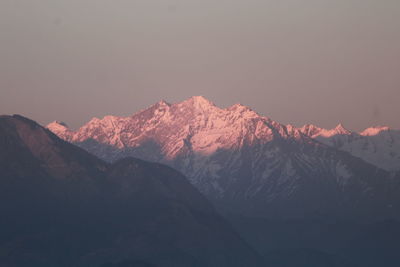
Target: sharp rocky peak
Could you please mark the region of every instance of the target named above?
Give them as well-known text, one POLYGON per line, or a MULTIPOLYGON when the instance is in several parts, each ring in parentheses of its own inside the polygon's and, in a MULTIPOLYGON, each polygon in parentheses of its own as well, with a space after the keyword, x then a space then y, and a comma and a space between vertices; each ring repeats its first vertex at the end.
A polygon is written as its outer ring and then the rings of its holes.
POLYGON ((320 134, 322 130, 326 130, 312 124, 307 124, 305 125, 299 129, 303 134, 307 135, 312 137, 313 136, 320 134))
POLYGON ((177 104, 179 105, 183 105, 188 106, 186 105, 192 106, 197 109, 204 109, 217 108, 215 104, 209 100, 202 96, 194 96, 180 103, 177 104))
POLYGON ((340 122, 335 128, 329 130, 324 128, 321 128, 317 126, 311 124, 307 124, 300 128, 299 130, 304 134, 309 136, 313 138, 320 137, 329 138, 338 135, 351 135, 354 133, 344 127, 340 122))
POLYGON ((338 134, 351 134, 351 131, 350 131, 343 126, 344 125, 340 123, 333 129, 331 130, 338 134))
POLYGON ((250 108, 246 106, 239 103, 237 103, 227 108, 227 110, 251 110, 250 108))
POLYGON ((240 103, 236 103, 238 104, 235 104, 225 109, 228 111, 232 111, 245 112, 251 112, 257 114, 256 112, 249 107, 241 104, 240 103))
POLYGON ((148 108, 149 109, 157 109, 168 108, 172 105, 164 100, 162 100, 153 105, 148 108))
POLYGON ((157 103, 159 106, 170 106, 171 104, 164 100, 162 100, 157 103))

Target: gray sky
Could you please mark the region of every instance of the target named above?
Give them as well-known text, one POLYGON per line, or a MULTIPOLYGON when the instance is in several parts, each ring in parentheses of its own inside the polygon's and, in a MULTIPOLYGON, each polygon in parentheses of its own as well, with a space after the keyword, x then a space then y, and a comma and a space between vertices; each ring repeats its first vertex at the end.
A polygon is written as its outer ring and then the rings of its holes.
POLYGON ((20 113, 45 124, 53 120, 61 120, 73 127, 79 126, 94 116, 101 117, 108 114, 129 115, 162 99, 171 102, 177 102, 194 95, 203 95, 218 105, 225 107, 238 102, 251 107, 258 112, 282 123, 302 124, 312 123, 325 127, 332 127, 341 122, 350 129, 358 130, 371 125, 384 124, 400 129, 400 0, 394 0, 207 0, 23 0, 0 0, 0 114, 20 113))

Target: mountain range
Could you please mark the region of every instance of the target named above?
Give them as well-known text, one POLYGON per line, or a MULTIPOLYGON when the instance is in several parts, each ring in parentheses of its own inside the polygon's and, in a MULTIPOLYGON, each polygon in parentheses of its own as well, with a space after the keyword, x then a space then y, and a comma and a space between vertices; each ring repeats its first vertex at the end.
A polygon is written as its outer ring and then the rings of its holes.
POLYGON ((239 104, 222 109, 203 97, 193 97, 180 103, 172 104, 162 101, 129 117, 106 116, 102 119, 95 118, 75 132, 62 122, 51 123, 45 128, 22 116, 0 116, 0 265, 6 267, 56 266, 131 267, 197 266, 352 267, 398 266, 400 261, 397 253, 400 237, 399 207, 400 203, 400 176, 397 162, 398 142, 398 131, 384 127, 373 127, 358 133, 347 130, 341 124, 330 131, 313 125, 296 127, 279 123, 239 104))
POLYGON ((121 267, 158 266, 174 267, 203 266, 217 267, 224 266, 261 266, 261 258, 233 229, 215 210, 213 206, 188 181, 182 174, 167 166, 127 157, 110 164, 63 140, 33 121, 18 115, 0 117, 0 267, 38 267, 71 266, 78 267, 117 266, 121 267))
POLYGON ((169 165, 185 174, 193 185, 197 188, 220 209, 226 212, 271 218, 334 218, 368 220, 378 220, 384 218, 398 218, 400 201, 399 187, 400 153, 400 132, 384 127, 369 128, 360 133, 348 131, 341 124, 331 131, 310 124, 300 128, 279 123, 269 118, 258 114, 248 107, 238 104, 225 108, 219 108, 210 101, 200 96, 196 96, 179 103, 172 104, 162 101, 129 117, 107 116, 101 119, 94 118, 76 131, 69 129, 64 123, 56 122, 51 123, 46 127, 63 139, 79 146, 108 162, 114 162, 129 156, 169 165))

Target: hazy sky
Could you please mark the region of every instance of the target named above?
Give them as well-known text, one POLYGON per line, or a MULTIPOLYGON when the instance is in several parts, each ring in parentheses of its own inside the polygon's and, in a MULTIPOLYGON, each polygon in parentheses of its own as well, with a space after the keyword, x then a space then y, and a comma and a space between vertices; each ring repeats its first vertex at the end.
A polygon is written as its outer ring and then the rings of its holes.
POLYGON ((0 114, 20 113, 45 124, 53 120, 61 120, 73 127, 79 126, 94 116, 101 117, 108 114, 129 115, 162 99, 174 103, 194 95, 203 95, 218 105, 225 107, 238 102, 251 107, 258 112, 282 123, 302 124, 314 123, 324 127, 332 127, 341 122, 350 129, 358 130, 369 125, 385 124, 400 129, 400 0, 394 0, 216 0, 28 0, 0 0, 0 114))

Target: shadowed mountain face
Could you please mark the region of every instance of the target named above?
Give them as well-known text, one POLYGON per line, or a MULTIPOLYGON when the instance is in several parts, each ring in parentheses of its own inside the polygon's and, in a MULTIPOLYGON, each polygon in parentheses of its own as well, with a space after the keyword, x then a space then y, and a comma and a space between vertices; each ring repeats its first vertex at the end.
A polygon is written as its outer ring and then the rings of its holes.
POLYGON ((60 139, 34 122, 20 116, 0 116, 0 258, 1 266, 9 267, 32 266, 193 266, 259 266, 260 259, 217 213, 204 197, 178 172, 160 164, 129 158, 109 164, 60 139))
POLYGON ((241 235, 265 257, 267 265, 278 267, 369 267, 383 266, 388 267, 396 267, 400 265, 400 257, 398 251, 400 243, 400 221, 388 220, 371 223, 348 221, 307 220, 271 220, 263 218, 254 218, 234 216, 229 218, 235 227, 240 230, 241 235))
MULTIPOLYGON (((248 108, 238 104, 222 110, 203 97, 193 97, 185 101, 172 105, 165 102, 160 102, 145 110, 139 112, 130 117, 120 117, 108 116, 101 119, 95 118, 75 132, 71 131, 64 125, 57 123, 51 124, 47 127, 64 139, 80 146, 103 159, 111 162, 127 156, 133 156, 170 165, 184 173, 197 188, 222 209, 236 213, 274 218, 332 218, 368 220, 397 217, 400 203, 397 184, 398 180, 391 174, 348 153, 322 143, 305 131, 289 125, 283 125, 260 115, 248 108)), ((342 127, 338 127, 337 131, 344 134, 342 127)))

